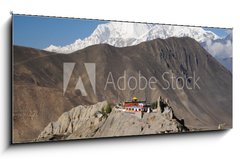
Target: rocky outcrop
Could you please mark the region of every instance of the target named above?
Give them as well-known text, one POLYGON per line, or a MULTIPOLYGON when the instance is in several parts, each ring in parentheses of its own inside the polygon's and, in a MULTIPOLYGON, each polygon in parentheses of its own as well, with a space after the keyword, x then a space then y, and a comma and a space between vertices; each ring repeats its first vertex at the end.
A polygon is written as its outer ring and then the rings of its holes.
MULTIPOLYGON (((47 124, 58 119, 61 114, 79 105, 89 105, 106 100, 110 102, 115 101, 122 101, 129 100, 133 95, 141 99, 146 99, 150 102, 154 102, 160 94, 171 101, 174 114, 178 119, 183 118, 187 127, 192 129, 211 130, 217 130, 219 125, 225 123, 223 129, 232 128, 232 74, 215 59, 193 39, 187 37, 179 38, 172 37, 167 39, 157 39, 149 41, 133 46, 119 48, 104 44, 94 45, 67 55, 52 53, 40 50, 18 46, 14 46, 13 51, 14 64, 13 69, 13 113, 12 142, 15 143, 31 141, 38 136, 47 124), (130 77, 134 77, 138 80, 140 76, 145 77, 148 81, 152 78, 156 78, 158 82, 152 85, 153 89, 148 86, 146 89, 142 90, 139 83, 137 88, 133 90, 128 87, 123 90, 119 87, 115 87, 111 84, 106 86, 106 81, 113 81, 116 85, 126 73, 126 82, 130 77), (63 67, 66 62, 76 63, 64 95, 63 93, 63 67), (96 66, 96 93, 93 89, 86 69, 84 63, 94 63, 96 66), (75 89, 80 76, 87 92, 87 96, 83 96, 80 91, 75 89), (186 85, 194 87, 198 78, 197 89, 188 89, 186 85), (111 72, 113 79, 107 80, 111 72), (174 89, 178 86, 186 86, 180 89, 174 89), (170 89, 164 89, 170 83, 170 89), (175 77, 173 83, 171 77, 175 77)), ((124 86, 124 79, 119 82, 119 86, 124 86)), ((130 85, 134 86, 134 82, 130 85)))
POLYGON ((105 117, 102 113, 102 109, 109 104, 105 101, 89 106, 79 106, 74 108, 69 111, 62 114, 56 122, 51 122, 41 133, 35 141, 65 140, 70 139, 95 138, 103 137, 126 136, 139 135, 150 134, 173 133, 188 131, 188 130, 174 115, 172 108, 168 106, 165 106, 163 112, 156 109, 154 112, 148 113, 144 113, 142 118, 139 118, 133 115, 126 112, 120 111, 115 108, 105 117))
POLYGON ((123 136, 130 136, 137 135, 152 134, 173 133, 182 132, 187 130, 184 126, 175 119, 173 118, 172 113, 172 109, 170 109, 166 108, 163 113, 159 112, 160 111, 149 113, 144 113, 142 119, 140 119, 135 116, 128 114, 124 112, 116 112, 111 113, 105 122, 102 127, 99 128, 99 129, 94 136, 95 137, 102 137, 123 136))
POLYGON ((94 135, 96 130, 102 125, 105 119, 104 119, 102 114, 100 113, 102 109, 106 106, 107 106, 107 102, 105 100, 104 102, 100 102, 94 105, 88 106, 83 106, 81 105, 71 109, 70 111, 64 113, 60 116, 56 122, 52 122, 47 125, 36 140, 38 141, 47 140, 52 140, 61 138, 64 139, 74 133, 78 132, 79 137, 90 137, 94 135))

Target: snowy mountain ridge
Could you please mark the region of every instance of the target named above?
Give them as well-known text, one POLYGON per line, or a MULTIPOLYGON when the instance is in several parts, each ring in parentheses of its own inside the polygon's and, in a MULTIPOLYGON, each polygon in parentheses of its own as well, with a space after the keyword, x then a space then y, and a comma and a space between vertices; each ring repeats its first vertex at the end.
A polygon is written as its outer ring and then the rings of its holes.
POLYGON ((216 34, 210 31, 205 30, 200 27, 194 27, 174 26, 166 25, 152 24, 134 23, 112 22, 107 23, 98 25, 92 34, 84 39, 77 39, 74 43, 64 46, 57 46, 51 45, 44 50, 51 51, 61 53, 70 53, 89 46, 102 43, 106 43, 112 45, 116 47, 122 47, 136 45, 142 42, 159 38, 165 39, 169 37, 183 37, 187 36, 192 38, 201 43, 206 41, 210 39, 212 40, 221 39, 216 34))
POLYGON ((109 44, 116 47, 123 47, 135 45, 139 44, 139 43, 159 38, 164 39, 171 37, 189 37, 194 39, 198 42, 214 57, 230 71, 233 69, 229 66, 232 66, 232 60, 225 60, 232 58, 232 34, 230 33, 227 37, 223 38, 218 36, 214 32, 205 30, 201 27, 177 26, 168 25, 150 24, 137 23, 119 22, 108 22, 110 23, 101 24, 97 26, 97 27, 90 36, 83 39, 77 39, 74 43, 64 46, 57 46, 51 45, 43 50, 60 53, 68 54, 73 52, 87 47, 92 45, 104 43, 109 44))

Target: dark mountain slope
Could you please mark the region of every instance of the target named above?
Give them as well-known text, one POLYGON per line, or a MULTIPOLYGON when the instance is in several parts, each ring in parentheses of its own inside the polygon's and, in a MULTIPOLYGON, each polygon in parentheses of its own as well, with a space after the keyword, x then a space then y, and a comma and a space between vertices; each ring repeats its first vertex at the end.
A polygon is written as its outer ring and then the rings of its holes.
MULTIPOLYGON (((180 119, 184 119, 187 127, 191 128, 212 130, 217 128, 219 124, 224 124, 226 128, 232 127, 232 77, 231 73, 209 54, 194 40, 190 38, 171 38, 164 40, 158 39, 142 43, 138 45, 124 48, 116 48, 106 44, 94 45, 67 55, 51 53, 50 56, 45 56, 25 61, 21 59, 21 63, 15 61, 14 70, 14 85, 15 91, 14 100, 20 97, 24 89, 17 89, 18 85, 28 85, 24 88, 31 87, 44 88, 56 90, 45 94, 51 93, 55 96, 53 101, 65 101, 60 104, 53 103, 43 104, 40 106, 47 110, 50 105, 53 109, 48 113, 53 115, 60 108, 68 110, 74 106, 85 104, 92 104, 106 100, 112 102, 130 100, 132 96, 136 96, 140 99, 146 99, 150 102, 156 101, 159 96, 163 96, 164 98, 168 98, 174 110, 176 116, 180 119), (106 86, 110 71, 116 85, 118 79, 126 73, 126 80, 132 76, 138 79, 139 73, 148 80, 154 76, 159 82, 150 85, 155 89, 147 88, 143 90, 126 88, 125 90, 115 89, 111 83, 106 86), (63 62, 74 62, 76 64, 65 94, 62 93, 63 87, 63 62), (96 93, 95 95, 89 79, 84 63, 96 63, 96 93), (74 90, 79 76, 81 77, 88 96, 82 96, 79 90, 74 90), (169 89, 163 89, 169 85, 165 80, 171 81, 171 76, 184 78, 185 86, 183 89, 174 89, 177 85, 182 86, 184 82, 180 79, 173 83, 169 89), (199 88, 191 89, 186 89, 186 83, 190 86, 194 86, 194 79, 187 79, 190 77, 196 77, 199 88), (162 75, 165 75, 163 79, 162 75)), ((31 49, 20 47, 14 47, 14 59, 20 59, 21 54, 17 54, 20 52, 27 54, 36 52, 35 56, 39 57, 40 50, 31 49)), ((14 102, 14 110, 13 114, 16 114, 15 109, 25 109, 22 102, 14 102)), ((40 114, 38 119, 32 119, 35 121, 43 120, 45 114, 40 114)), ((47 124, 53 120, 49 118, 42 123, 47 124)), ((35 99, 29 95, 28 97, 22 97, 30 100, 35 99)), ((47 101, 49 97, 47 96, 40 100, 47 101)), ((123 87, 123 80, 120 80, 119 85, 123 87)), ((129 86, 134 87, 133 80, 129 86)), ((20 119, 15 120, 17 126, 20 119)), ((31 127, 35 127, 34 121, 31 127)), ((40 95, 35 98, 42 98, 40 95)), ((37 106, 36 110, 40 109, 37 106)))

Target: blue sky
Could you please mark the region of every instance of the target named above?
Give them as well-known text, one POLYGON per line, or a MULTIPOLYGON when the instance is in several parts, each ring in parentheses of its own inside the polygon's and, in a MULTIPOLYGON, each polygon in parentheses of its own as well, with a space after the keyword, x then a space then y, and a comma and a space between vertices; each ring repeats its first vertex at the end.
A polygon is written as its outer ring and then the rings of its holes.
POLYGON ((228 34, 229 29, 213 28, 203 28, 206 30, 214 32, 215 34, 221 37, 226 37, 229 33, 228 34))
POLYGON ((30 16, 14 15, 13 26, 13 43, 16 45, 27 46, 42 49, 47 47, 51 44, 58 46, 62 46, 73 43, 76 40, 80 38, 82 39, 90 35, 94 31, 98 24, 107 23, 107 21, 91 20, 78 19, 62 18, 53 18, 34 16, 30 16))
MULTIPOLYGON (((14 45, 18 45, 31 47, 41 49, 45 48, 52 44, 58 46, 62 46, 73 43, 77 39, 83 39, 91 34, 99 24, 106 23, 109 21, 91 20, 80 19, 62 18, 53 18, 37 16, 14 15, 13 22, 13 41, 14 45)), ((221 37, 225 37, 227 34, 226 29, 208 28, 204 28, 205 30, 209 30, 215 33, 221 37)))

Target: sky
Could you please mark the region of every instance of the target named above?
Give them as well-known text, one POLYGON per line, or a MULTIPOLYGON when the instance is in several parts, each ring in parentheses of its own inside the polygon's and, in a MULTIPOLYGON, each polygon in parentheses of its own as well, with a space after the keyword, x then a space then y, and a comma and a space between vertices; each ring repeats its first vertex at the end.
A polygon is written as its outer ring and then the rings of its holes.
POLYGON ((225 37, 230 33, 228 31, 230 30, 228 29, 214 28, 203 28, 206 30, 214 32, 214 33, 220 37, 225 37))
MULTIPOLYGON (((109 21, 97 20, 74 19, 72 18, 53 18, 37 16, 14 15, 13 20, 13 41, 14 45, 26 46, 41 49, 47 48, 50 44, 57 46, 64 46, 70 44, 74 42, 78 39, 83 39, 91 35, 91 34, 96 28, 100 24, 106 23, 109 21)), ((203 28, 213 32, 221 37, 225 37, 228 33, 227 33, 226 29, 210 28, 203 28)))
POLYGON ((15 45, 26 46, 41 49, 45 48, 52 44, 58 46, 62 46, 73 43, 76 40, 80 38, 83 39, 88 36, 94 31, 98 24, 107 23, 107 21, 91 20, 78 19, 62 18, 54 18, 34 16, 30 16, 14 15, 13 22, 13 42, 15 45))

